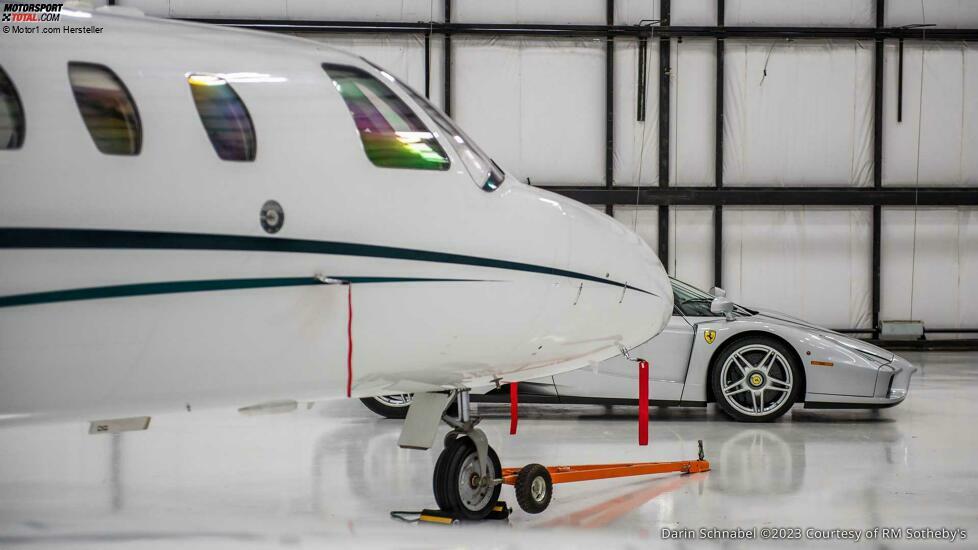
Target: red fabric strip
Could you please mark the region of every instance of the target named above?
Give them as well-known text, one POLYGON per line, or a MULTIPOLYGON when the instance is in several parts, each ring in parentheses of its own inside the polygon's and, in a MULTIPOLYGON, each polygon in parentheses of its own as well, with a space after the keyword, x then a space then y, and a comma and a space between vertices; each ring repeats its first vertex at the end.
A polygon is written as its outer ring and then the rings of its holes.
POLYGON ((346 390, 348 398, 351 397, 352 387, 352 367, 353 347, 352 324, 353 311, 352 304, 352 285, 348 283, 348 323, 347 330, 348 342, 347 365, 347 383, 346 390))
POLYGON ((648 445, 649 435, 649 373, 650 369, 649 364, 645 359, 638 360, 639 374, 639 397, 638 401, 639 411, 638 439, 639 445, 643 446, 648 445))
POLYGON ((514 382, 510 384, 510 412, 511 416, 510 435, 514 435, 517 433, 518 417, 518 382, 514 382))

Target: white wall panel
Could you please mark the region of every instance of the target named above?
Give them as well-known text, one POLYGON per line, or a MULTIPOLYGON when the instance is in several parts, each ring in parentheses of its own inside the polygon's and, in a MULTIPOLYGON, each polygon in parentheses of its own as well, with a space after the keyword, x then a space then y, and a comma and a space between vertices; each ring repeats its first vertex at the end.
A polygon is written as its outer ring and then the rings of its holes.
MULTIPOLYGON (((170 4, 169 0, 117 0, 117 5, 136 8, 141 10, 144 14, 157 17, 170 17, 170 4)), ((102 4, 105 5, 104 1, 102 4)))
POLYGON ((630 229, 636 232, 646 243, 654 251, 658 252, 658 208, 655 206, 636 206, 616 205, 614 208, 614 218, 630 229))
MULTIPOLYGON (((286 0, 288 18, 296 19, 325 19, 359 21, 389 21, 410 22, 434 20, 439 21, 444 19, 443 2, 438 0, 357 0, 353 2, 346 0, 286 0)), ((194 3, 201 3, 200 0, 188 0, 194 3)))
POLYGON ((443 3, 435 0, 401 0, 394 2, 387 0, 359 0, 355 2, 344 0, 130 0, 117 0, 119 5, 137 7, 149 15, 177 17, 283 19, 370 21, 392 21, 409 22, 435 20, 444 20, 443 3))
POLYGON ((924 23, 935 24, 940 27, 951 28, 973 28, 978 27, 978 2, 970 0, 887 0, 885 11, 886 25, 890 27, 924 23))
POLYGON ((855 26, 870 27, 875 25, 874 0, 726 0, 725 25, 730 26, 778 26, 855 26))
POLYGON ((844 185, 869 186, 872 180, 873 48, 871 43, 813 40, 792 42, 776 41, 726 41, 724 125, 724 182, 731 185, 844 185))
MULTIPOLYGON (((717 21, 716 0, 682 0, 671 2, 671 25, 703 25, 708 26, 715 25, 717 21)), ((658 19, 660 15, 659 6, 661 0, 615 0, 615 23, 621 25, 637 25, 643 20, 658 19)))
POLYGON ((276 19, 283 19, 288 17, 286 0, 218 0, 207 2, 203 2, 196 0, 170 0, 169 13, 171 17, 241 18, 276 19))
MULTIPOLYGON (((300 33, 298 36, 318 41, 363 57, 383 68, 403 81, 423 95, 424 91, 424 48, 423 37, 419 35, 377 34, 300 33)), ((433 37, 431 44, 432 67, 431 84, 431 98, 436 105, 441 105, 442 88, 442 73, 441 64, 443 41, 440 37, 433 37)))
POLYGON ((532 23, 555 24, 606 24, 606 0, 577 0, 570 2, 563 0, 494 0, 490 2, 483 0, 453 0, 452 17, 453 21, 467 23, 532 23))
POLYGON ((615 23, 621 25, 636 25, 645 20, 654 20, 659 18, 659 8, 660 0, 616 0, 615 5, 615 23))
POLYGON ((669 242, 670 254, 668 270, 670 275, 705 290, 714 286, 713 254, 713 206, 679 206, 670 208, 669 229, 669 242))
POLYGON ((691 185, 695 186, 712 185, 715 180, 715 122, 716 44, 714 40, 703 40, 685 39, 681 43, 673 39, 671 49, 672 80, 670 102, 671 119, 670 132, 670 184, 676 186, 691 185))
POLYGON ((978 46, 968 43, 923 44, 907 41, 904 50, 904 81, 902 122, 897 122, 898 46, 889 42, 886 47, 885 65, 886 85, 884 89, 884 183, 894 185, 978 185, 978 46))
POLYGON ((605 97, 604 40, 588 40, 464 38, 453 39, 454 57, 453 116, 505 169, 539 184, 590 185, 604 181, 604 123, 603 108, 605 97))
MULTIPOLYGON (((640 123, 637 119, 638 77, 638 41, 633 39, 617 39, 615 43, 614 107, 615 113, 614 181, 616 185, 658 185, 658 75, 659 53, 658 41, 653 40, 648 43, 646 58, 647 63, 645 121, 640 123)), ((603 102, 598 106, 591 106, 592 111, 603 111, 603 102)))
POLYGON ((975 290, 975 282, 978 278, 978 208, 918 208, 915 213, 913 208, 893 207, 883 209, 882 229, 881 320, 923 319, 925 326, 932 328, 972 328, 978 326, 978 294, 975 290))
POLYGON ((725 288, 733 300, 749 305, 782 311, 831 328, 868 327, 871 323, 870 303, 871 261, 871 208, 833 209, 810 207, 782 208, 755 208, 729 207, 724 209, 723 275, 725 288))

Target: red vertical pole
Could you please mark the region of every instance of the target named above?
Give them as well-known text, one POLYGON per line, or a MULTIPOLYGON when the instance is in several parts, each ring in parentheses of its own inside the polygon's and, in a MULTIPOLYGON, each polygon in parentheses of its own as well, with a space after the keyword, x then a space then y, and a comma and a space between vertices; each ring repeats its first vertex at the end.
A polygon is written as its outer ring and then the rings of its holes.
POLYGON ((510 385, 510 412, 511 416, 510 435, 514 435, 517 433, 518 417, 518 382, 512 382, 510 385))
POLYGON ((641 446, 648 445, 649 399, 649 363, 643 359, 639 359, 638 363, 639 371, 639 397, 638 401, 639 411, 638 441, 641 446))

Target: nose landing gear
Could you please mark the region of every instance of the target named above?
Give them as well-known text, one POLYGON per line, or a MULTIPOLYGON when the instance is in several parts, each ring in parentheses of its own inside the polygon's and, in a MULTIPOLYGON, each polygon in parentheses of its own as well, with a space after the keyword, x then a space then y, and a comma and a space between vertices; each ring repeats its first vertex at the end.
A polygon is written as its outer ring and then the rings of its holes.
POLYGON ((497 453, 489 446, 485 433, 475 427, 479 420, 470 416, 468 390, 459 390, 455 396, 458 406, 458 417, 443 415, 442 420, 454 428, 445 436, 445 447, 436 463, 433 476, 433 492, 440 511, 425 511, 421 517, 431 517, 471 520, 494 518, 503 519, 509 515, 506 506, 498 501, 503 484, 513 485, 519 506, 527 513, 535 514, 544 511, 551 502, 554 484, 673 472, 690 474, 708 471, 710 466, 703 453, 702 441, 698 441, 698 456, 696 460, 615 464, 598 464, 571 466, 547 466, 532 464, 519 468, 502 468, 497 453))
POLYGON ((480 463, 476 445, 472 438, 459 434, 448 443, 436 462, 433 478, 433 490, 436 502, 440 509, 464 519, 474 520, 483 519, 491 512, 499 497, 501 489, 499 478, 501 474, 500 462, 495 451, 487 446, 487 464, 480 463))
POLYGON ((463 519, 476 520, 485 518, 492 512, 501 492, 502 479, 502 469, 497 453, 489 446, 485 433, 475 427, 479 420, 470 416, 469 390, 461 390, 456 395, 458 414, 456 418, 446 415, 442 419, 454 428, 445 436, 445 446, 436 463, 433 475, 433 493, 440 509, 463 519))

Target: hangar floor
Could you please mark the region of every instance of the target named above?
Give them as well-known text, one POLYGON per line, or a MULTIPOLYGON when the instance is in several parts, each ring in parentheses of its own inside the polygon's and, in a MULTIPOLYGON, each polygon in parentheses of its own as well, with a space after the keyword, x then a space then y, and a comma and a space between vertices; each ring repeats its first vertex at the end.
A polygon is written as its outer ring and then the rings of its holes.
MULTIPOLYGON (((697 439, 703 439, 714 470, 706 474, 622 479, 558 486, 551 509, 536 517, 517 510, 508 525, 446 527, 404 525, 388 518, 388 511, 433 506, 429 481, 436 453, 396 449, 399 422, 380 419, 355 402, 331 402, 285 414, 252 417, 221 411, 156 416, 149 431, 89 437, 82 422, 0 426, 0 547, 56 548, 295 547, 354 545, 358 547, 540 547, 646 546, 659 543, 661 527, 770 527, 867 528, 878 526, 963 528, 978 537, 978 471, 974 459, 978 451, 978 353, 906 353, 923 371, 915 376, 908 402, 887 411, 796 411, 773 425, 751 425, 726 422, 715 409, 653 410, 650 448, 636 446, 634 408, 524 406, 519 436, 509 437, 507 407, 479 405, 484 427, 505 465, 671 460, 695 457, 697 439)), ((504 486, 503 497, 515 505, 512 489, 504 486)))

